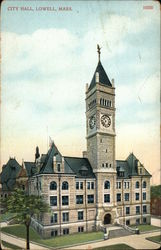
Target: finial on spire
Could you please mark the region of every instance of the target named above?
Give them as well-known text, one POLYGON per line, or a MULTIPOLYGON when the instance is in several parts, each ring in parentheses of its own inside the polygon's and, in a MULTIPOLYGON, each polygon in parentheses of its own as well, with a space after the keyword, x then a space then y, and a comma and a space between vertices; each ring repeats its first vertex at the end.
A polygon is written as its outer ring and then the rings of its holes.
POLYGON ((101 48, 99 45, 100 44, 97 44, 97 48, 98 56, 98 61, 100 61, 101 48))

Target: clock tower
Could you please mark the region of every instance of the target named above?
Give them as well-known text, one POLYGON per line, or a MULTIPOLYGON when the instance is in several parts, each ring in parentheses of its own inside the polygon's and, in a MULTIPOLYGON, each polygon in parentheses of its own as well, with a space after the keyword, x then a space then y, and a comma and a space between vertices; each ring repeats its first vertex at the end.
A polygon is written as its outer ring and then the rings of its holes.
POLYGON ((87 146, 87 152, 88 158, 95 173, 98 172, 112 172, 116 170, 115 161, 115 94, 114 81, 111 83, 101 63, 100 58, 100 48, 98 45, 99 60, 93 77, 90 86, 86 88, 86 112, 87 146))
POLYGON ((97 44, 98 54, 98 63, 90 85, 86 84, 86 114, 87 154, 88 159, 91 165, 96 176, 97 183, 96 198, 96 205, 98 210, 96 221, 97 221, 97 225, 101 223, 104 219, 103 219, 107 209, 109 212, 111 217, 111 221, 114 221, 115 213, 111 209, 115 207, 116 203, 115 198, 116 172, 115 149, 115 95, 114 80, 110 81, 104 69, 100 60, 100 48, 97 44), (110 185, 110 189, 105 190, 104 185, 107 180, 110 185), (105 193, 108 193, 109 200, 106 204, 105 193))

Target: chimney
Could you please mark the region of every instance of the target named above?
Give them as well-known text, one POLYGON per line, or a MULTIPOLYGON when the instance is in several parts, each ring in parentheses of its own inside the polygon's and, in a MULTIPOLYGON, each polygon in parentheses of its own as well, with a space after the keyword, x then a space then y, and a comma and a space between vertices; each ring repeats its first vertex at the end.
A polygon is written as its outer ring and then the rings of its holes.
POLYGON ((88 90, 88 83, 86 83, 86 93, 88 90))
POLYGON ((114 87, 114 79, 111 80, 112 84, 112 87, 114 87))
POLYGON ((36 149, 35 158, 35 163, 36 161, 40 156, 39 149, 39 148, 37 145, 36 149))
POLYGON ((84 151, 82 152, 83 158, 87 158, 87 151, 84 151))

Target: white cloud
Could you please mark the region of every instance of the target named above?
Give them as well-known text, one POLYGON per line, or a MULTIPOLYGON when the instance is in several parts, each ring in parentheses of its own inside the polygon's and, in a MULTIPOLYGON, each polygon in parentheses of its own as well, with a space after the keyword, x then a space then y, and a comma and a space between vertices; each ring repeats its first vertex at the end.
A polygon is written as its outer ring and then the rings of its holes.
MULTIPOLYGON (((3 137, 3 152, 14 152, 16 146, 18 154, 21 156, 24 150, 21 147, 25 141, 27 149, 25 157, 27 159, 33 149, 32 144, 36 144, 43 145, 44 141, 44 134, 47 124, 51 134, 62 144, 69 139, 68 143, 64 144, 66 148, 70 148, 73 150, 67 150, 62 147, 63 152, 76 152, 75 145, 79 144, 78 151, 82 148, 84 149, 85 139, 80 140, 85 130, 80 130, 85 124, 85 82, 91 80, 97 63, 96 44, 99 43, 103 47, 101 57, 103 62, 119 57, 123 55, 127 63, 128 59, 125 58, 128 54, 129 44, 127 39, 130 34, 136 34, 144 30, 149 27, 150 21, 148 18, 140 17, 134 20, 126 16, 112 15, 107 19, 104 15, 103 26, 91 30, 80 37, 65 29, 41 29, 36 31, 29 35, 25 35, 10 33, 2 33, 2 77, 3 81, 2 86, 2 128, 4 132, 3 137), (38 71, 41 76, 33 79, 31 75, 38 71), (28 74, 28 78, 26 81, 22 75, 31 70, 28 74), (41 110, 44 106, 48 111, 41 110), (7 79, 11 73, 12 79, 7 79)), ((121 80, 121 76, 116 87, 116 102, 118 109, 122 112, 121 107, 125 108, 141 100, 142 104, 157 104, 159 89, 158 84, 159 76, 154 75, 144 81, 139 80, 125 84, 121 80)), ((137 127, 128 125, 125 117, 127 126, 118 130, 118 146, 122 153, 126 151, 126 154, 132 147, 129 141, 134 142, 136 150, 138 144, 136 139, 143 138, 141 143, 142 147, 147 139, 150 126, 144 130, 144 125, 140 129, 140 123, 137 127), (125 133, 127 138, 126 144, 122 145, 125 140, 125 133)), ((138 74, 138 66, 140 71, 144 72, 145 62, 139 65, 134 60, 129 62, 135 74, 138 74)), ((148 114, 144 110, 138 112, 138 117, 144 115, 148 118, 148 114)), ((152 66, 154 61, 149 61, 145 63, 152 66)), ((129 73, 125 71, 127 78, 129 73)))

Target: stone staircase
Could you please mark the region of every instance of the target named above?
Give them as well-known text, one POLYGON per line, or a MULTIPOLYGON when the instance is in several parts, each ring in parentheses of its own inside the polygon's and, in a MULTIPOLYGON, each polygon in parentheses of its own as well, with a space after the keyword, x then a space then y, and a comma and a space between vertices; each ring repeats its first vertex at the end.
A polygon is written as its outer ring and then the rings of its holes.
POLYGON ((131 232, 128 230, 120 226, 118 226, 110 225, 106 227, 108 234, 108 238, 115 238, 119 237, 126 236, 134 234, 135 233, 131 232))

